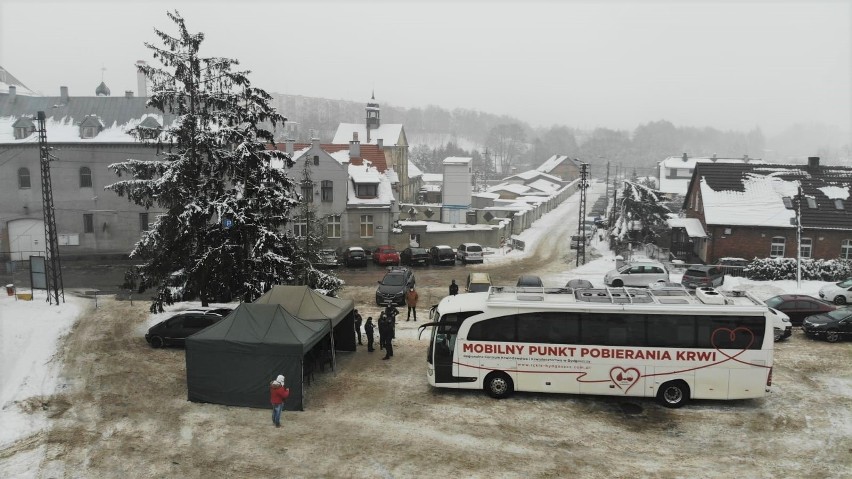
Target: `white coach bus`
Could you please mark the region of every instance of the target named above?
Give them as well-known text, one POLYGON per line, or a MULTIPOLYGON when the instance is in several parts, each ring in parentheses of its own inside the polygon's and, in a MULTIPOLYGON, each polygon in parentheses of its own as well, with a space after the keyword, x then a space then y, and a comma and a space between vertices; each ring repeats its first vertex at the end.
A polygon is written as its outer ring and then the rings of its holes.
POLYGON ((774 333, 777 314, 746 292, 720 292, 710 288, 699 288, 694 294, 682 288, 653 290, 622 288, 589 289, 492 287, 489 292, 447 296, 431 311, 431 322, 420 327, 433 327, 427 356, 429 384, 440 388, 483 389, 494 398, 503 398, 516 391, 655 397, 666 407, 680 407, 691 399, 739 399, 763 397, 771 385, 774 333))

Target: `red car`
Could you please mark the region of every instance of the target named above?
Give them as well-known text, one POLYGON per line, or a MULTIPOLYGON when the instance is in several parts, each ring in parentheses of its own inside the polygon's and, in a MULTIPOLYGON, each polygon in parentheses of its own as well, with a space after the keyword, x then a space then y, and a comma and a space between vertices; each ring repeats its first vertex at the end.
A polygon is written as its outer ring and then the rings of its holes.
POLYGON ((400 255, 394 247, 387 245, 377 247, 373 252, 372 255, 373 262, 379 265, 400 265, 400 255))
POLYGON ((829 312, 838 308, 835 305, 807 295, 797 294, 783 294, 767 299, 765 304, 788 315, 793 325, 801 325, 805 317, 829 312))

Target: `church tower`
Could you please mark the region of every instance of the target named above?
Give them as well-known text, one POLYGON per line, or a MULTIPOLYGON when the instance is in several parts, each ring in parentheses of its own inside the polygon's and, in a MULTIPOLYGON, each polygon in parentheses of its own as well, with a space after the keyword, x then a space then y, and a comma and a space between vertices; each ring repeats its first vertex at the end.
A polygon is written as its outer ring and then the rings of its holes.
POLYGON ((371 143, 371 130, 379 128, 381 124, 380 115, 380 109, 379 105, 375 100, 375 95, 373 91, 371 99, 367 104, 366 109, 366 122, 367 144, 371 143))

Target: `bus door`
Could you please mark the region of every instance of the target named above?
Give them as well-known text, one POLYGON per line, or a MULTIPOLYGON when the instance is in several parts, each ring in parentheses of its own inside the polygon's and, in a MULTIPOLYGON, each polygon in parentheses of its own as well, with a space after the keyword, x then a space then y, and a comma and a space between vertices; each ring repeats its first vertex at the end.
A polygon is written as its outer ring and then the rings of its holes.
POLYGON ((454 357, 459 329, 464 320, 471 316, 482 313, 478 311, 465 311, 467 312, 452 313, 441 316, 434 330, 432 343, 433 353, 432 359, 435 370, 435 383, 450 383, 471 382, 477 379, 468 377, 462 378, 458 377, 458 367, 454 357))

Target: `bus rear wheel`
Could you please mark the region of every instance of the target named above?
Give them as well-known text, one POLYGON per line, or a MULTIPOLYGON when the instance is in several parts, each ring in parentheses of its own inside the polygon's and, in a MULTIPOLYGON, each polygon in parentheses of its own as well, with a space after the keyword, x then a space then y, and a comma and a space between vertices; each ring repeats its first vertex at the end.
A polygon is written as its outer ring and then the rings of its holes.
POLYGON ((664 384, 658 389, 657 399, 661 405, 670 408, 679 408, 688 402, 689 398, 689 387, 684 381, 672 381, 664 384))
POLYGON ((509 397, 513 391, 513 383, 510 377, 506 374, 502 372, 493 372, 485 378, 484 386, 486 391, 492 398, 501 399, 509 397))

